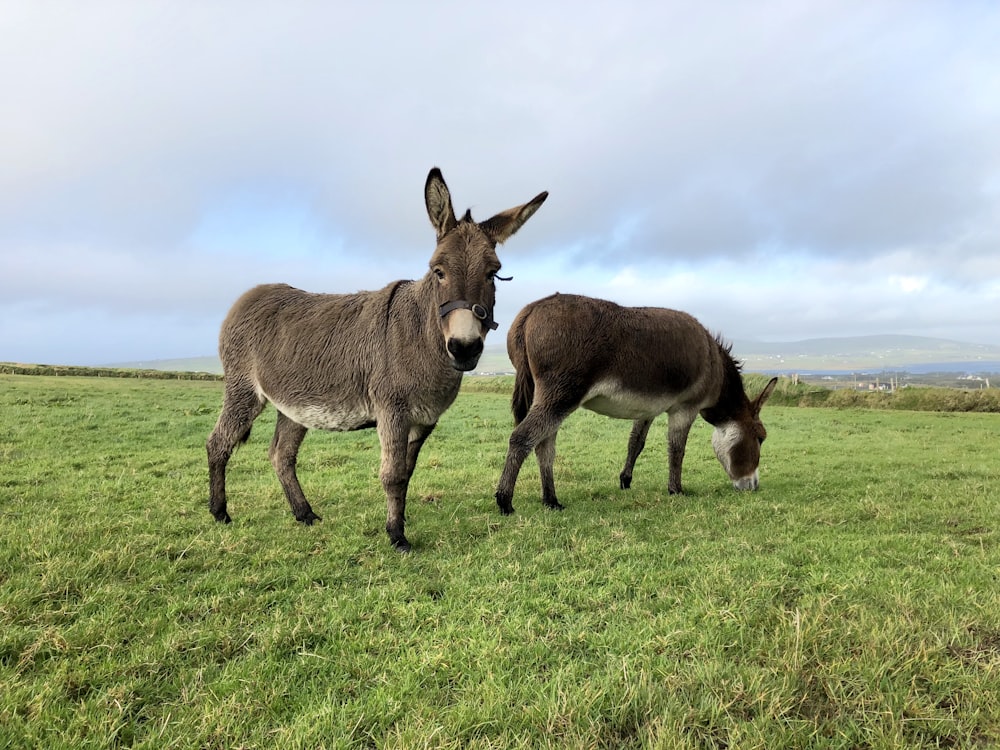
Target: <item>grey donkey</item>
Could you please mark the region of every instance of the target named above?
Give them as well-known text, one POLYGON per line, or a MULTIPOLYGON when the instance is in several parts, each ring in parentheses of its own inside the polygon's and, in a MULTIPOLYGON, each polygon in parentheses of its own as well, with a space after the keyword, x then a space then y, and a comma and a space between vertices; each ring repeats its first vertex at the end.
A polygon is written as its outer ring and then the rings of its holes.
POLYGON ((545 191, 526 203, 476 223, 468 212, 457 220, 449 191, 439 169, 433 168, 428 175, 424 189, 426 208, 438 240, 426 274, 419 280, 394 281, 380 290, 345 294, 312 294, 280 283, 257 286, 238 298, 221 326, 219 350, 225 376, 224 406, 207 444, 210 485, 210 511, 217 521, 229 523, 225 482, 227 464, 237 445, 247 441, 254 421, 270 401, 277 409, 277 423, 268 454, 296 519, 308 525, 320 519, 308 503, 296 475, 297 454, 308 428, 341 431, 376 428, 381 446, 380 478, 387 498, 386 530, 392 545, 404 552, 412 548, 404 533, 405 497, 420 449, 458 393, 463 373, 476 368, 488 332, 497 327, 493 319, 496 276, 501 267, 495 247, 516 233, 548 197, 545 191))

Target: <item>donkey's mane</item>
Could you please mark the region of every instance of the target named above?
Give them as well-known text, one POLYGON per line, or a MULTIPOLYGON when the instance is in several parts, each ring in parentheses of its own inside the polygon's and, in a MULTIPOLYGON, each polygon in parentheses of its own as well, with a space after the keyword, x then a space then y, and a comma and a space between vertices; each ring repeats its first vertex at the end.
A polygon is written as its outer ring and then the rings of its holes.
POLYGON ((743 365, 732 356, 732 343, 727 344, 720 335, 716 335, 714 339, 723 357, 723 380, 719 395, 719 400, 713 405, 703 410, 702 417, 712 425, 717 425, 735 413, 746 399, 741 373, 743 365))
POLYGON ((733 342, 729 342, 727 343, 721 334, 716 334, 714 338, 716 343, 719 347, 721 353, 723 353, 728 360, 737 371, 742 373, 743 363, 737 360, 732 355, 733 342))
POLYGON ((386 314, 384 318, 383 336, 388 337, 390 323, 393 303, 397 294, 401 288, 412 283, 412 280, 399 280, 392 283, 386 303, 386 314))

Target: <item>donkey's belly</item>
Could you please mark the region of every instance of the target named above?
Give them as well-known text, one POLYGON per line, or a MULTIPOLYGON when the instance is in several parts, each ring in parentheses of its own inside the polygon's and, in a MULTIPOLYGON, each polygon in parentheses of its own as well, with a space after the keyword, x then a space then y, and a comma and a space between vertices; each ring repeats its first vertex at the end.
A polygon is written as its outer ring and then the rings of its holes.
POLYGON ((272 400, 275 407, 295 422, 311 429, 320 429, 334 431, 347 431, 375 427, 375 420, 364 404, 352 404, 348 403, 333 405, 324 405, 304 403, 291 406, 272 400))
POLYGON ((651 394, 628 390, 619 383, 612 381, 603 381, 594 384, 585 395, 580 405, 586 409, 609 417, 629 420, 653 418, 669 410, 681 400, 682 394, 651 394))

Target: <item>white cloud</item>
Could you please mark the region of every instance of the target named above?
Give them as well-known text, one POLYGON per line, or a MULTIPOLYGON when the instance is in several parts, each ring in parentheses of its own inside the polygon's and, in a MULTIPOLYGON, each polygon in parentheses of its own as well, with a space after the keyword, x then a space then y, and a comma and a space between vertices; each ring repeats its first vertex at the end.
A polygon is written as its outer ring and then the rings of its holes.
POLYGON ((203 354, 203 333, 190 320, 218 318, 241 289, 259 281, 284 280, 321 291, 351 291, 422 274, 434 240, 423 206, 422 184, 430 166, 442 167, 459 211, 470 205, 479 219, 550 190, 546 205, 500 253, 519 280, 499 291, 515 304, 560 288, 690 309, 725 331, 747 329, 767 339, 853 332, 943 332, 956 337, 1000 343, 1000 311, 994 302, 1000 278, 1000 103, 1000 14, 989 4, 778 2, 759 4, 620 3, 616 6, 513 2, 502 12, 455 2, 427 6, 381 2, 364 4, 112 2, 60 7, 15 0, 4 5, 0 73, 6 113, 0 122, 0 230, 0 359, 22 356, 27 341, 14 331, 31 329, 49 361, 81 349, 57 316, 45 331, 24 309, 94 313, 127 360, 132 342, 113 333, 134 317, 162 336, 203 354))
POLYGON ((905 294, 910 294, 923 291, 928 285, 929 279, 925 277, 892 275, 888 279, 888 283, 890 287, 897 288, 905 294))

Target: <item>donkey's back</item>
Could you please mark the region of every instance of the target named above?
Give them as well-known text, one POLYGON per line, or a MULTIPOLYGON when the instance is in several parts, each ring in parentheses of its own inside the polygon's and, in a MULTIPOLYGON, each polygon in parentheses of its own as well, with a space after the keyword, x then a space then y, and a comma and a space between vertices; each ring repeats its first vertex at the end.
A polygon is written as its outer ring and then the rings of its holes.
POLYGON ((722 360, 717 341, 693 316, 680 311, 654 307, 626 308, 608 301, 568 294, 556 294, 528 304, 516 317, 508 336, 508 354, 516 370, 524 403, 514 405, 515 414, 525 414, 536 394, 559 412, 580 406, 613 417, 630 419, 654 417, 682 404, 696 412, 715 398, 722 379, 722 360))
POLYGON ((366 337, 365 331, 375 320, 369 311, 379 302, 380 292, 374 292, 340 295, 311 293, 283 284, 265 284, 250 289, 234 303, 221 327, 219 341, 220 359, 227 374, 240 375, 244 369, 258 373, 275 365, 290 367, 311 365, 310 369, 336 360, 338 353, 359 349, 366 337))
MULTIPOLYGON (((306 292, 284 284, 271 284, 254 287, 237 300, 223 323, 220 334, 219 353, 227 379, 253 383, 255 392, 307 427, 344 431, 372 425, 369 390, 380 380, 390 379, 397 370, 386 365, 407 357, 406 352, 394 351, 394 338, 386 335, 388 301, 400 281, 377 291, 348 294, 319 294, 306 292)), ((436 359, 431 352, 421 351, 412 364, 425 364, 436 359)), ((448 368, 443 371, 449 385, 455 380, 448 368)))

